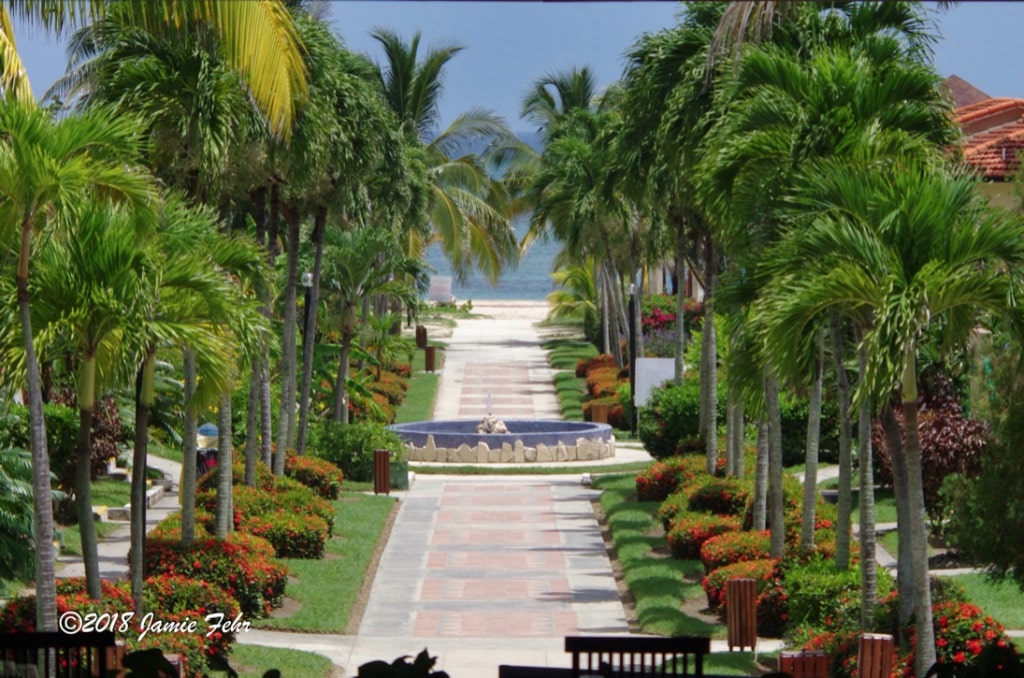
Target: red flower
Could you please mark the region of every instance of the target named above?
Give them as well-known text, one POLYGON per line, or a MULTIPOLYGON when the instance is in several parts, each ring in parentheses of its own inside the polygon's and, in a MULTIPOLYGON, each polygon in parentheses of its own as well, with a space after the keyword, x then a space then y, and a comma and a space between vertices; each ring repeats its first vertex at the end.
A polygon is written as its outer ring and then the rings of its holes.
POLYGON ((964 652, 960 651, 953 657, 953 661, 957 663, 964 663, 966 659, 964 652))
POLYGON ((967 641, 966 645, 968 650, 974 655, 978 655, 982 652, 983 646, 982 642, 977 639, 972 639, 967 641))

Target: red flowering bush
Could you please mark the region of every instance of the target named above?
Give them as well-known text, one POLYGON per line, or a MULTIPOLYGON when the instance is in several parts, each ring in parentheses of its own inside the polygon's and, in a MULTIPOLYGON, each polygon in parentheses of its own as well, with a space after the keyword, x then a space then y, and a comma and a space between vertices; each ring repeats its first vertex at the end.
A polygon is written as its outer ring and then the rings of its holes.
POLYGON ((371 381, 366 384, 367 389, 373 393, 383 396, 391 406, 400 404, 404 400, 405 394, 405 390, 398 383, 383 381, 371 381))
POLYGON ((689 497, 689 509, 695 511, 703 511, 723 515, 739 515, 743 513, 749 498, 752 494, 753 481, 730 478, 716 479, 707 480, 692 491, 689 497))
POLYGON ((769 545, 769 531, 750 532, 746 531, 737 531, 722 534, 711 538, 704 542, 700 550, 700 558, 707 574, 723 566, 741 562, 768 559, 770 550, 769 545))
MULTIPOLYGON (((804 629, 794 634, 794 640, 797 646, 806 651, 822 651, 829 657, 829 676, 833 678, 853 678, 856 674, 856 661, 859 648, 860 630, 830 630, 804 629)), ((894 667, 898 662, 894 654, 894 667)))
POLYGON ((700 513, 684 512, 677 516, 676 521, 669 530, 667 537, 672 555, 678 559, 699 559, 701 546, 712 537, 727 532, 739 530, 739 519, 734 516, 720 516, 700 513))
POLYGON ((211 632, 209 622, 235 620, 241 613, 237 601, 222 589, 206 582, 181 576, 161 576, 148 578, 144 583, 143 597, 145 610, 154 612, 154 616, 162 620, 170 619, 172 615, 198 620, 199 633, 202 637, 202 650, 206 656, 226 656, 236 639, 235 632, 221 624, 211 632), (210 619, 207 615, 219 615, 210 619))
POLYGON ((642 318, 642 326, 644 330, 660 330, 669 327, 674 327, 676 319, 676 315, 672 312, 663 310, 655 306, 649 314, 645 314, 642 318))
POLYGON ((775 569, 776 561, 772 559, 761 559, 759 560, 745 561, 723 566, 712 571, 703 578, 701 583, 706 595, 710 608, 718 608, 725 604, 725 593, 727 581, 734 578, 752 578, 759 581, 768 581, 775 569))
MULTIPOLYGON (((203 582, 178 578, 165 584, 150 579, 145 582, 144 595, 148 617, 137 618, 134 611, 128 581, 102 582, 102 601, 94 601, 88 598, 84 578, 69 578, 57 581, 57 615, 72 611, 84 616, 94 612, 97 628, 114 631, 118 638, 124 640, 128 651, 158 648, 165 654, 177 653, 183 656, 187 662, 189 678, 201 678, 206 675, 207 657, 227 654, 234 634, 225 635, 216 631, 207 637, 208 628, 204 612, 199 607, 188 610, 174 610, 161 603, 167 595, 173 596, 179 586, 191 592, 202 590, 203 582), (196 621, 196 633, 159 633, 156 623, 171 623, 196 621)), ((21 631, 34 631, 36 627, 35 597, 30 595, 12 599, 0 613, 0 632, 21 631)), ((225 593, 212 594, 211 599, 223 605, 225 593)), ((236 609, 228 598, 229 610, 236 609)))
POLYGON ((688 510, 689 499, 686 491, 677 491, 665 499, 659 507, 657 514, 667 534, 679 516, 688 510))
POLYGON ((680 456, 666 458, 652 464, 638 474, 636 478, 637 497, 639 501, 663 501, 681 487, 693 482, 697 474, 694 468, 694 458, 703 461, 700 457, 680 456))
POLYGON ((272 561, 273 547, 265 540, 243 533, 231 532, 225 541, 198 534, 192 546, 183 546, 180 541, 180 530, 167 529, 158 534, 151 535, 146 544, 146 576, 181 575, 200 579, 223 589, 238 601, 242 614, 250 619, 265 616, 282 601, 288 574, 287 568, 272 561))
POLYGON ((329 500, 337 499, 340 491, 344 476, 341 470, 334 463, 315 457, 306 455, 302 456, 290 455, 285 459, 285 472, 286 476, 294 479, 315 491, 321 498, 329 500))
POLYGON ((290 512, 281 508, 274 512, 258 515, 250 515, 242 518, 239 530, 266 539, 274 546, 276 556, 280 558, 295 558, 318 559, 323 557, 328 531, 327 523, 317 516, 290 512))
MULTIPOLYGON (((1004 626, 990 616, 985 614, 976 606, 967 602, 948 601, 933 605, 933 619, 936 647, 936 656, 939 663, 961 665, 968 669, 978 661, 980 655, 989 648, 989 653, 999 650, 1010 650, 1012 645, 1005 632, 1004 626)), ((911 649, 906 659, 908 669, 904 672, 904 676, 911 677, 917 640, 911 628, 911 649)))

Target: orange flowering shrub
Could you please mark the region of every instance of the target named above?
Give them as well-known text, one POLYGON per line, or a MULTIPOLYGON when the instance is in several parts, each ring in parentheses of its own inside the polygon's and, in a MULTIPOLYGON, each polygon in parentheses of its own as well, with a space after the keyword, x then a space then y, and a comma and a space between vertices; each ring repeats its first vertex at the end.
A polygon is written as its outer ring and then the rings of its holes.
POLYGON ((688 512, 683 512, 677 516, 676 521, 671 527, 667 535, 668 541, 673 557, 680 559, 694 559, 699 558, 701 546, 712 537, 726 532, 739 530, 739 519, 734 516, 720 516, 708 514, 688 512))

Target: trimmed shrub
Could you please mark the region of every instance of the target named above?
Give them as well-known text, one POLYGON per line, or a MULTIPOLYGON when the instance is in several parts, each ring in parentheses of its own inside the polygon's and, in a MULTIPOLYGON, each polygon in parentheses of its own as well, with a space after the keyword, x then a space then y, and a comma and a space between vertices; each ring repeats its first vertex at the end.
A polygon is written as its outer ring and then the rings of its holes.
POLYGON ((273 545, 277 558, 287 558, 318 559, 323 557, 326 541, 328 537, 328 527, 325 521, 317 516, 290 512, 281 508, 274 512, 256 515, 242 516, 239 530, 265 539, 273 545))
POLYGON ((662 461, 655 462, 639 473, 636 477, 636 493, 639 501, 663 501, 675 492, 682 486, 693 481, 695 474, 683 461, 683 457, 673 457, 662 461))
POLYGON ((702 582, 711 607, 720 606, 724 613, 728 614, 728 602, 725 595, 726 583, 729 579, 739 577, 749 577, 755 579, 758 594, 756 605, 758 635, 765 637, 781 637, 786 629, 788 618, 787 596, 783 587, 781 563, 777 560, 754 560, 725 566, 710 573, 702 582))
POLYGON ((236 599, 244 616, 253 618, 267 616, 272 608, 281 605, 288 574, 287 568, 272 561, 273 548, 267 541, 248 534, 232 532, 223 540, 197 534, 192 546, 186 547, 180 543, 180 528, 162 530, 160 536, 153 534, 146 541, 147 578, 162 575, 181 575, 200 579, 223 589, 236 599))
POLYGON ((769 540, 769 531, 750 532, 744 531, 736 531, 718 535, 705 541, 700 550, 700 558, 706 573, 734 563, 768 559, 770 555, 769 540))
POLYGON ((223 589, 203 581, 175 575, 148 578, 144 583, 143 596, 145 609, 151 611, 162 619, 177 615, 199 620, 205 642, 203 650, 207 656, 226 656, 236 639, 234 631, 218 629, 210 632, 207 623, 207 615, 220 615, 222 620, 233 620, 241 614, 238 602, 223 589))
POLYGON ((741 515, 745 510, 748 500, 752 495, 753 481, 730 478, 723 479, 711 478, 696 487, 689 495, 689 509, 693 511, 703 511, 723 515, 741 515))
POLYGON ((652 457, 661 459, 678 454, 681 447, 688 446, 702 447, 699 428, 699 383, 695 380, 689 379, 680 384, 667 384, 652 391, 646 406, 640 409, 638 428, 639 437, 652 457))
POLYGON ((372 480, 374 451, 378 449, 390 450, 392 459, 404 459, 405 446, 398 435, 381 424, 368 422, 354 423, 346 425, 331 421, 322 421, 310 426, 308 450, 313 455, 330 462, 342 470, 344 477, 355 482, 367 482, 372 480))
POLYGON ((706 575, 702 580, 702 586, 705 592, 710 608, 714 609, 723 606, 725 602, 726 581, 735 578, 752 578, 759 581, 769 581, 777 563, 774 559, 762 559, 749 561, 739 562, 717 568, 706 575))
POLYGON ((658 517, 667 533, 680 516, 688 511, 689 499, 687 493, 681 490, 669 495, 660 505, 658 511, 658 517))
MULTIPOLYGON (((787 467, 804 463, 806 459, 807 422, 809 414, 809 403, 807 399, 784 392, 780 394, 781 428, 783 455, 783 465, 787 467)), ((822 404, 818 458, 821 463, 838 463, 839 433, 840 428, 838 406, 835 398, 825 397, 822 404)))
MULTIPOLYGON (((267 491, 273 490, 275 479, 270 469, 264 464, 258 461, 255 466, 255 487, 267 491)), ((217 472, 215 468, 197 478, 197 492, 215 492, 217 487, 217 472)), ((240 460, 235 455, 232 466, 232 485, 237 486, 243 486, 244 480, 244 460, 240 460)))
POLYGON ((601 354, 588 358, 582 358, 578 360, 575 369, 575 376, 578 378, 585 378, 590 370, 597 367, 617 367, 613 356, 609 354, 601 354))
POLYGON ((594 398, 617 397, 620 380, 620 371, 618 367, 613 366, 609 367, 597 367, 589 370, 586 377, 587 391, 594 398))
POLYGON ((699 559, 701 546, 712 537, 726 532, 739 530, 739 518, 732 516, 720 516, 708 514, 688 512, 684 512, 678 515, 675 522, 668 531, 667 539, 673 556, 678 559, 699 559))

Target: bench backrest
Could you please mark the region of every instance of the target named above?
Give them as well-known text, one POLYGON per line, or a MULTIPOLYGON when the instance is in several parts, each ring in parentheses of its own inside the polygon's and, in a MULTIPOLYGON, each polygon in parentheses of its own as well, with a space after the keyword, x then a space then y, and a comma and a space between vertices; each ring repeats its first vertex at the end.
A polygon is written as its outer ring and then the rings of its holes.
POLYGON ((686 637, 672 638, 637 636, 571 636, 565 638, 565 651, 572 653, 572 669, 574 678, 591 675, 606 678, 658 676, 688 676, 703 677, 703 657, 710 652, 710 638, 686 637))
POLYGON ((116 668, 109 665, 108 653, 116 647, 114 632, 86 632, 71 634, 56 632, 19 632, 15 633, 0 633, 0 660, 3 675, 32 675, 33 671, 40 676, 106 676, 108 669, 116 668))
POLYGON ((829 678, 829 660, 827 655, 820 651, 805 651, 797 652, 785 651, 780 654, 779 667, 781 671, 787 673, 793 678, 829 678))
POLYGON ((887 634, 861 634, 858 655, 858 675, 864 678, 888 678, 891 671, 891 666, 894 649, 894 637, 887 634))

